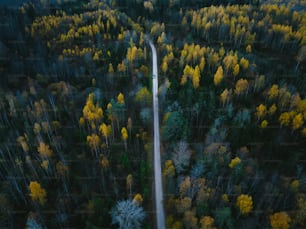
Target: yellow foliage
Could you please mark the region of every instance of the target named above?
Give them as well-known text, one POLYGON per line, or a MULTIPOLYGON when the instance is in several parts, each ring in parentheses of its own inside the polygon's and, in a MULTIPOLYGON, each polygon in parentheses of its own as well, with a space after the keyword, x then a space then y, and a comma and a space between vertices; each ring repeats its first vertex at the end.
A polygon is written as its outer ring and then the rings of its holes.
POLYGON ((126 128, 124 126, 121 130, 121 136, 124 142, 125 140, 126 142, 126 140, 128 137, 128 133, 126 128))
POLYGON ((102 107, 101 109, 97 103, 95 106, 94 101, 94 94, 92 93, 91 92, 88 96, 87 100, 82 112, 83 112, 83 117, 91 123, 101 120, 103 117, 103 112, 102 107))
POLYGON ((172 160, 166 160, 164 164, 163 175, 164 176, 168 176, 173 177, 175 174, 175 168, 173 163, 172 160))
POLYGON ((45 144, 44 142, 40 142, 37 150, 38 150, 39 153, 41 157, 51 157, 53 155, 53 151, 50 149, 49 145, 45 144))
POLYGON ((48 169, 49 165, 49 161, 47 160, 43 160, 41 164, 41 167, 46 170, 48 169))
POLYGON ((286 212, 280 212, 276 213, 272 214, 274 215, 270 215, 270 222, 272 229, 289 229, 290 225, 291 219, 286 212))
POLYGON ((142 194, 137 193, 134 197, 133 199, 133 203, 135 203, 137 205, 141 205, 143 201, 143 199, 141 195, 142 194))
POLYGON ((17 139, 17 141, 21 146, 24 152, 28 152, 29 150, 29 148, 26 137, 22 136, 19 136, 17 139))
POLYGON ((188 210, 190 210, 192 202, 191 198, 187 197, 185 197, 181 199, 177 199, 175 202, 176 208, 178 213, 182 213, 188 210))
POLYGON ((186 177, 184 181, 180 184, 180 188, 179 192, 181 196, 184 196, 188 191, 191 187, 191 181, 189 176, 187 177, 186 177))
POLYGON ((108 169, 110 164, 108 159, 104 156, 103 156, 100 162, 101 165, 103 169, 108 169))
POLYGON ((200 62, 199 67, 201 71, 202 73, 205 67, 205 58, 203 57, 202 56, 200 62))
POLYGON ((240 59, 240 63, 239 63, 243 70, 247 70, 249 67, 249 61, 243 57, 240 59))
POLYGON ((186 228, 194 229, 198 228, 197 223, 198 225, 198 219, 195 215, 195 210, 191 211, 192 210, 188 210, 184 212, 184 214, 183 221, 186 226, 186 228))
POLYGON ((251 45, 247 45, 246 50, 247 53, 251 53, 252 52, 252 48, 251 45))
POLYGON ((271 105, 268 111, 269 115, 272 115, 276 112, 277 108, 275 104, 271 105))
POLYGON ((226 203, 230 202, 229 201, 228 195, 227 194, 223 194, 222 196, 222 200, 226 203))
POLYGON ((100 139, 98 135, 94 134, 87 136, 87 142, 90 148, 93 150, 97 149, 100 144, 100 139))
POLYGON ((240 70, 239 64, 237 64, 234 66, 233 73, 234 77, 235 77, 239 74, 239 70, 240 70))
POLYGON ((163 119, 163 123, 165 123, 168 119, 170 116, 171 112, 167 112, 166 114, 165 112, 163 119))
POLYGON ((199 87, 200 79, 201 75, 200 74, 200 69, 198 65, 197 65, 194 70, 192 77, 192 80, 193 86, 195 89, 199 87))
POLYGON ((249 85, 248 86, 248 81, 245 79, 239 79, 236 83, 234 93, 235 91, 235 94, 239 95, 243 93, 247 90, 249 85))
POLYGON ((112 131, 111 125, 107 125, 104 123, 102 123, 99 128, 99 130, 104 137, 106 138, 111 135, 112 131))
POLYGON ((30 195, 33 201, 37 201, 41 204, 44 204, 46 201, 46 194, 47 196, 46 190, 42 188, 40 184, 36 181, 31 181, 29 185, 30 193, 30 195))
POLYGON ((263 120, 260 125, 261 128, 265 129, 268 125, 268 121, 267 120, 263 120))
POLYGON ((214 218, 210 216, 205 216, 201 218, 200 222, 201 226, 200 229, 216 229, 216 227, 214 225, 214 218))
POLYGON ((163 73, 166 73, 168 69, 168 65, 167 62, 164 61, 162 64, 161 69, 163 73))
POLYGON ((290 114, 287 112, 285 112, 281 114, 279 118, 279 121, 281 125, 282 127, 282 125, 287 126, 290 124, 290 114))
POLYGON ((39 134, 41 130, 41 127, 39 123, 34 123, 34 125, 33 130, 35 134, 39 134))
POLYGON ((151 94, 149 90, 148 91, 147 87, 142 87, 136 94, 136 98, 135 98, 137 102, 142 102, 149 103, 147 102, 151 101, 151 94))
POLYGON ((117 97, 117 102, 120 104, 125 104, 124 95, 120 92, 117 97))
POLYGON ((98 52, 95 52, 93 58, 94 61, 98 61, 99 60, 99 56, 98 52))
POLYGON ((239 164, 241 163, 241 159, 238 157, 234 157, 236 158, 232 159, 228 166, 231 168, 233 168, 239 164))
POLYGON ((108 73, 112 74, 113 72, 114 74, 114 69, 112 63, 110 63, 108 69, 108 73))
POLYGON ((220 84, 223 79, 223 70, 222 66, 219 66, 214 76, 214 84, 216 85, 220 84))
POLYGON ((293 190, 296 192, 299 190, 300 183, 299 180, 296 179, 292 181, 290 185, 290 186, 292 189, 293 190))
POLYGON ((187 81, 187 76, 183 75, 181 79, 181 80, 180 84, 183 85, 185 85, 187 81))
POLYGON ((278 85, 274 84, 273 84, 270 89, 269 88, 268 95, 269 99, 274 99, 278 97, 279 91, 278 85))
POLYGON ((79 125, 82 126, 84 126, 85 122, 85 121, 84 117, 80 117, 79 121, 79 125))
POLYGON ((298 114, 293 118, 292 122, 292 126, 293 130, 296 130, 303 126, 304 122, 303 117, 304 116, 300 113, 298 114))
POLYGON ((248 195, 242 194, 239 196, 238 197, 236 203, 236 205, 239 209, 242 214, 245 215, 249 214, 252 210, 253 208, 253 204, 252 197, 248 195))
POLYGON ((126 183, 128 188, 130 188, 132 186, 133 182, 133 178, 132 174, 128 174, 127 178, 126 179, 126 183))
POLYGON ((220 95, 220 101, 224 104, 229 102, 231 98, 232 90, 225 89, 220 95))
POLYGON ((260 105, 256 107, 256 111, 255 115, 256 115, 258 119, 262 118, 266 115, 267 111, 267 109, 265 105, 261 104, 260 105))

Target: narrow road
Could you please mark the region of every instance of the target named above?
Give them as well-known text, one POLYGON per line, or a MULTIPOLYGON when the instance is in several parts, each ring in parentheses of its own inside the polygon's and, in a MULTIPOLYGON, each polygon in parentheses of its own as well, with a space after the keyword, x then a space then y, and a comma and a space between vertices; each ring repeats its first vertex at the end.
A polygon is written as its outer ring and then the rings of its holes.
POLYGON ((162 178, 161 170, 160 147, 160 143, 159 120, 159 116, 158 93, 158 70, 157 61, 156 48, 150 40, 150 46, 152 50, 152 57, 153 61, 152 70, 153 72, 152 77, 153 83, 152 90, 153 100, 154 122, 154 167, 155 189, 156 212, 157 225, 157 229, 165 229, 165 217, 163 205, 163 201, 162 178))

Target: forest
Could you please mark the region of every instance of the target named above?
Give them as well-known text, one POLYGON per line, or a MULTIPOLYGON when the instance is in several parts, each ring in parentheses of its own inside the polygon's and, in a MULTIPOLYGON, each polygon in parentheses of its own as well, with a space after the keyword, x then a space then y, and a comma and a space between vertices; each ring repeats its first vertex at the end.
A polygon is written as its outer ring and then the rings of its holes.
POLYGON ((52 0, 25 0, 21 1, 2 1, 0 8, 0 228, 86 228, 157 229, 154 186, 154 168, 152 82, 152 54, 148 41, 148 37, 156 45, 158 59, 159 83, 158 88, 161 146, 162 185, 167 229, 249 229, 262 228, 283 229, 306 228, 306 2, 302 0, 52 0))

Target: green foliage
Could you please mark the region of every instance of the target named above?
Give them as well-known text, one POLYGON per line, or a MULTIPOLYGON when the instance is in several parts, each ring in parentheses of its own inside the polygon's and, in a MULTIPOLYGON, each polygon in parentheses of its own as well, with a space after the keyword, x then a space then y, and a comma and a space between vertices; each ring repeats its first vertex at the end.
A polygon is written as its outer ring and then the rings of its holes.
POLYGON ((234 226, 232 216, 231 209, 227 207, 223 207, 225 208, 219 208, 215 210, 214 215, 215 220, 216 224, 219 228, 226 228, 231 229, 229 228, 234 228, 234 226))
POLYGON ((169 116, 163 125, 162 130, 162 137, 164 141, 174 142, 177 141, 184 139, 186 139, 187 135, 187 131, 186 122, 184 119, 184 118, 179 112, 175 111, 174 112, 170 112, 170 114, 169 116))

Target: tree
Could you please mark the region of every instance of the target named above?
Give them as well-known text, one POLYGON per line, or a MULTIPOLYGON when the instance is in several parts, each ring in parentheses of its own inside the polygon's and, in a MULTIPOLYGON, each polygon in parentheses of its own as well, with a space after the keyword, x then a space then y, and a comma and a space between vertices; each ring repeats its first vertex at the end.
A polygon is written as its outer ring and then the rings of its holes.
POLYGON ((112 224, 119 224, 119 229, 138 229, 142 228, 142 223, 145 218, 145 213, 142 207, 137 205, 131 200, 121 200, 123 201, 118 201, 115 207, 111 210, 112 224))
POLYGON ((193 210, 188 210, 184 212, 184 214, 183 221, 186 229, 198 229, 197 223, 198 225, 198 218, 194 215, 196 215, 195 209, 193 210))
POLYGON ((138 193, 134 196, 133 201, 133 203, 139 206, 142 204, 143 200, 142 196, 140 196, 142 195, 138 193))
POLYGON ((132 174, 128 174, 128 176, 126 178, 126 183, 127 187, 129 190, 129 192, 130 196, 132 192, 133 178, 132 174))
POLYGON ((235 77, 239 74, 239 70, 240 70, 239 64, 236 64, 233 69, 233 75, 235 80, 235 77))
POLYGON ((261 76, 256 76, 255 82, 254 85, 254 91, 258 90, 259 89, 263 88, 263 87, 265 83, 265 76, 263 75, 259 75, 261 76))
POLYGON ((270 218, 270 222, 272 229, 289 229, 290 225, 291 219, 286 212, 278 212, 273 214, 268 218, 270 218))
POLYGON ((136 94, 136 98, 135 98, 137 102, 140 102, 142 104, 150 104, 151 100, 152 100, 152 96, 151 92, 146 88, 148 87, 142 87, 136 94))
POLYGON ((121 134, 122 140, 123 140, 125 145, 125 149, 127 150, 127 143, 128 133, 126 128, 124 126, 121 130, 121 134))
POLYGON ((225 89, 220 95, 220 101, 221 101, 223 106, 226 104, 228 104, 231 98, 232 94, 232 89, 228 90, 229 89, 225 89))
POLYGON ((48 158, 52 156, 53 155, 53 151, 50 149, 49 145, 45 144, 44 142, 40 142, 37 150, 38 150, 39 153, 41 157, 46 157, 48 158))
POLYGON ((283 126, 288 126, 290 123, 290 114, 288 112, 284 112, 280 115, 279 120, 281 126, 285 125, 283 126))
POLYGON ((260 105, 256 107, 256 111, 255 114, 258 119, 258 120, 262 118, 266 115, 267 111, 267 109, 265 105, 261 104, 260 105))
POLYGON ((43 205, 46 201, 46 194, 47 196, 46 190, 42 188, 40 184, 36 181, 31 181, 29 185, 30 193, 30 195, 33 201, 37 201, 41 204, 43 205))
POLYGON ((234 92, 236 95, 240 95, 244 93, 248 94, 247 93, 249 85, 247 80, 245 79, 239 79, 236 83, 235 87, 234 92))
POLYGON ((112 63, 110 63, 108 68, 108 72, 109 74, 113 74, 114 73, 114 69, 112 63))
POLYGON ((117 97, 117 100, 118 104, 124 105, 125 104, 124 95, 120 92, 117 97))
POLYGON ((243 57, 240 59, 240 63, 239 63, 241 67, 243 70, 247 70, 249 66, 249 61, 243 57))
POLYGON ((263 120, 260 125, 261 128, 263 129, 267 128, 268 124, 269 124, 267 120, 263 120))
POLYGON ((175 201, 176 209, 178 213, 182 213, 186 211, 191 209, 192 201, 190 197, 183 197, 185 198, 180 198, 175 201))
POLYGON ((298 114, 293 118, 292 122, 292 126, 293 130, 296 130, 303 126, 304 122, 303 117, 304 116, 300 113, 298 114))
POLYGON ((219 66, 214 76, 214 83, 216 86, 220 84, 223 79, 223 70, 222 66, 219 66))
POLYGON ((241 213, 241 214, 246 215, 247 215, 252 211, 253 207, 253 201, 251 196, 243 194, 239 195, 236 201, 236 205, 239 209, 241 213))
POLYGON ((101 133, 103 137, 104 135, 106 143, 106 144, 108 148, 108 138, 111 134, 112 133, 112 129, 111 125, 107 125, 104 123, 102 123, 99 128, 99 130, 101 133))
POLYGON ((279 90, 278 85, 274 84, 273 84, 269 90, 268 93, 269 100, 270 98, 271 100, 277 98, 279 93, 279 90))
POLYGON ((214 225, 214 218, 210 216, 205 216, 201 218, 200 222, 201 226, 200 229, 216 229, 216 227, 214 225))
POLYGON ((178 112, 176 111, 172 112, 170 112, 167 119, 164 122, 164 124, 162 128, 162 136, 165 141, 178 141, 185 138, 187 133, 186 132, 186 123, 183 116, 178 112))
POLYGON ((176 146, 174 149, 174 152, 172 156, 172 160, 175 166, 177 172, 180 173, 184 172, 187 168, 188 167, 191 155, 191 153, 189 149, 188 148, 188 144, 184 141, 180 141, 176 146))
POLYGON ((269 115, 272 115, 276 112, 277 108, 275 104, 272 104, 269 109, 268 111, 269 115))
POLYGON ((197 65, 194 70, 192 77, 193 88, 194 87, 196 90, 199 86, 201 74, 200 76, 200 69, 198 65, 197 65))
POLYGON ((86 139, 87 141, 87 143, 91 149, 91 150, 95 152, 97 158, 98 156, 98 149, 100 145, 100 137, 96 134, 91 134, 93 135, 88 135, 86 139))

